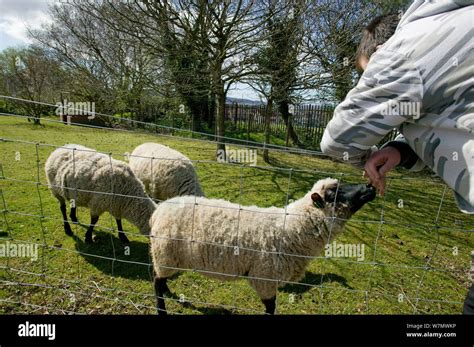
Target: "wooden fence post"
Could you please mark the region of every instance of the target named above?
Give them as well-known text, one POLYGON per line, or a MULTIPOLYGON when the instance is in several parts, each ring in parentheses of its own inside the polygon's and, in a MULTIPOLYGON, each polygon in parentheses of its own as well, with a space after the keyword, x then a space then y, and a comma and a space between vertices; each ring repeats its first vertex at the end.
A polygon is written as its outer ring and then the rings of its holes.
POLYGON ((238 108, 238 104, 236 103, 234 103, 234 118, 233 116, 234 120, 233 118, 234 122, 234 126, 236 130, 237 128, 237 120, 238 108))
POLYGON ((247 141, 249 141, 250 137, 250 133, 251 117, 251 112, 248 112, 247 121, 247 141))

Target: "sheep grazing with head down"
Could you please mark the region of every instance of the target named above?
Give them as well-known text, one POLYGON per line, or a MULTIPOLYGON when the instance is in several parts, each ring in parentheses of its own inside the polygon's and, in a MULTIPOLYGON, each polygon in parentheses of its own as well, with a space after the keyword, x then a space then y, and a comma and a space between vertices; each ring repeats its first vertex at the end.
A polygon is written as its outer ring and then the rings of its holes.
POLYGON ((66 201, 75 200, 71 208, 70 219, 77 224, 76 210, 77 206, 89 207, 91 219, 85 238, 86 243, 92 243, 92 237, 93 229, 101 214, 107 211, 115 217, 118 229, 119 237, 122 242, 130 242, 122 229, 121 219, 125 218, 139 228, 141 233, 148 235, 150 230, 148 222, 157 205, 146 195, 143 185, 136 177, 127 164, 121 161, 113 159, 108 155, 80 145, 68 144, 53 151, 47 160, 45 166, 46 175, 50 189, 53 195, 60 203, 60 209, 63 217, 65 233, 69 235, 73 234, 67 218, 66 201))
POLYGON ((373 187, 363 184, 339 184, 338 180, 327 178, 317 182, 304 197, 288 205, 286 209, 277 207, 261 208, 254 206, 245 207, 223 200, 200 198, 191 196, 177 197, 166 201, 159 205, 150 220, 151 230, 151 252, 155 273, 155 288, 157 299, 157 308, 159 313, 166 313, 164 298, 168 291, 167 279, 180 269, 193 269, 207 276, 225 280, 233 280, 244 277, 256 291, 266 308, 266 313, 273 314, 275 310, 275 302, 278 283, 301 281, 311 257, 319 254, 326 244, 342 232, 345 222, 366 203, 374 199, 376 194, 373 187))
POLYGON ((146 192, 154 199, 162 201, 177 196, 191 195, 200 196, 204 196, 194 167, 190 159, 181 153, 175 150, 163 145, 155 143, 145 143, 135 148, 129 157, 129 164, 132 170, 139 179, 144 183, 146 192))

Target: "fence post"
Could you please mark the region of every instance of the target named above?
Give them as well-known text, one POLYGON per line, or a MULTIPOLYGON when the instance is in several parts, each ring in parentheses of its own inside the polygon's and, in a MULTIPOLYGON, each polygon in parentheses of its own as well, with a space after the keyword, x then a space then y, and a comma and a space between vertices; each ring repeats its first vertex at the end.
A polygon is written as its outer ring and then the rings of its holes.
POLYGON ((172 116, 172 124, 171 135, 174 135, 175 119, 175 115, 173 111, 172 116))
POLYGON ((308 141, 310 137, 311 121, 310 123, 311 117, 311 112, 312 106, 310 105, 306 107, 306 109, 304 113, 307 118, 305 136, 305 141, 308 141))
POLYGON ((191 111, 191 119, 190 126, 191 138, 194 138, 194 117, 191 111))
POLYGON ((251 117, 251 113, 250 112, 246 113, 248 114, 247 119, 247 141, 249 141, 250 137, 250 128, 251 120, 250 122, 251 117))
POLYGON ((234 128, 237 129, 237 122, 238 108, 238 104, 236 103, 234 103, 234 118, 233 116, 234 124, 234 128))

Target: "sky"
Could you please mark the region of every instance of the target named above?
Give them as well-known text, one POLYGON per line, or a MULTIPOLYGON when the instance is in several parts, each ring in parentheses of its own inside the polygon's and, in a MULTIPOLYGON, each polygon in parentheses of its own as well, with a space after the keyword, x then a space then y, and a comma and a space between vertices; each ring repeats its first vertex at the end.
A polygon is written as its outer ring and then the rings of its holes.
POLYGON ((47 12, 48 5, 53 3, 57 0, 0 0, 0 51, 7 47, 16 46, 23 46, 32 42, 27 35, 27 28, 38 29, 43 24, 52 22, 47 12))
MULTIPOLYGON (((33 42, 28 38, 27 29, 39 29, 42 25, 51 23, 52 19, 48 13, 48 6, 61 0, 0 0, 0 50, 10 47, 18 47, 25 46, 33 42)), ((247 86, 242 84, 237 83, 231 87, 228 93, 229 97, 250 99, 255 100, 259 99, 257 94, 247 86)))

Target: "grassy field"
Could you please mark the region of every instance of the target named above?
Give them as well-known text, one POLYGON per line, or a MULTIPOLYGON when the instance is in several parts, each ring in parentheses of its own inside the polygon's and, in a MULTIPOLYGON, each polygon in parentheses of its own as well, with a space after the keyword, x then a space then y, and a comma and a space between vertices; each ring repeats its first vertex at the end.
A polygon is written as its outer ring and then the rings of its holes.
MULTIPOLYGON (((259 152, 257 168, 215 162, 215 144, 188 139, 114 130, 90 129, 43 122, 45 126, 35 126, 22 119, 0 116, 0 138, 35 142, 27 143, 0 141, 1 187, 0 210, 0 242, 33 242, 41 245, 37 262, 21 258, 0 258, 0 313, 25 313, 153 314, 155 305, 147 240, 141 236, 131 236, 129 256, 115 233, 108 230, 116 225, 109 215, 102 216, 96 229, 100 241, 90 246, 83 242, 86 226, 72 225, 75 237, 65 236, 58 204, 45 185, 44 164, 54 147, 44 145, 82 144, 104 152, 112 152, 114 157, 120 159, 142 142, 153 141, 169 145, 195 160, 200 180, 207 196, 248 204, 284 206, 286 199, 298 199, 319 179, 327 176, 342 177, 343 181, 362 182, 361 170, 325 159, 271 151, 271 165, 264 163, 259 152)), ((464 231, 474 229, 474 219, 460 213, 453 200, 452 192, 438 179, 426 172, 414 174, 399 170, 390 176, 387 194, 366 205, 347 225, 345 233, 336 240, 341 243, 364 244, 366 258, 360 262, 353 258, 324 258, 324 254, 312 261, 301 284, 289 284, 279 290, 277 298, 277 313, 289 314, 460 313, 469 283, 470 252, 474 249, 474 234, 464 231)), ((177 297, 168 300, 167 306, 170 313, 191 314, 262 313, 263 308, 256 294, 245 281, 223 282, 212 280, 195 272, 187 272, 175 277, 168 284, 177 297), (181 295, 186 299, 184 304, 175 299, 181 295)), ((89 223, 88 211, 78 208, 79 222, 89 223)), ((131 224, 124 222, 126 231, 138 232, 131 224)))

